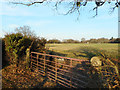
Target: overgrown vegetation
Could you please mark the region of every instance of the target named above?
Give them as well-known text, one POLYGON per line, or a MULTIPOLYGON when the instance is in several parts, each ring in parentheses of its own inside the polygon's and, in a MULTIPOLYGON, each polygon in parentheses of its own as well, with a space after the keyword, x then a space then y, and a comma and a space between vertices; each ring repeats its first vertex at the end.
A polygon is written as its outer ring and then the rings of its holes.
POLYGON ((30 61, 30 52, 32 51, 41 52, 45 51, 45 49, 46 39, 37 37, 31 30, 29 26, 25 26, 17 28, 16 28, 14 33, 10 33, 6 34, 4 38, 2 38, 2 70, 2 76, 3 88, 30 88, 35 87, 36 84, 38 84, 43 81, 43 78, 41 78, 41 79, 34 75, 35 76, 31 76, 32 74, 36 74, 37 73, 33 73, 28 70, 30 61), (36 81, 36 82, 33 81, 37 80, 36 81), (22 80, 19 79, 21 78, 22 80))
POLYGON ((5 49, 7 53, 7 54, 10 58, 10 62, 11 64, 16 63, 17 66, 19 62, 19 58, 25 54, 25 50, 29 47, 32 41, 29 39, 31 38, 23 37, 23 35, 19 33, 14 34, 14 33, 10 34, 9 34, 5 36, 5 47, 6 45, 5 49))
MULTIPOLYGON (((25 61, 23 60, 26 54, 27 53, 29 53, 31 51, 43 52, 45 49, 45 47, 46 39, 42 38, 41 39, 31 33, 30 28, 28 26, 24 26, 24 27, 17 28, 17 29, 16 33, 10 33, 4 36, 6 37, 2 39, 3 41, 2 48, 3 46, 2 50, 3 48, 2 52, 3 50, 3 58, 5 58, 7 55, 9 58, 9 60, 8 60, 10 64, 16 64, 17 68, 20 62, 21 61, 25 61), (25 52, 27 51, 25 50, 29 49, 29 52, 25 52)), ((6 61, 4 59, 2 60, 6 61)))

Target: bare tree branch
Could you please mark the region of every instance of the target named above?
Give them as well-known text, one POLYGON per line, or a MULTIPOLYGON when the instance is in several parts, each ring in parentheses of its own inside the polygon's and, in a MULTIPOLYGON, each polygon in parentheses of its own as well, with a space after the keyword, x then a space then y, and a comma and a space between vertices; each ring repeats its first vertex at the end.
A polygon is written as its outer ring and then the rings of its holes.
MULTIPOLYGON (((83 1, 85 0, 74 0, 71 2, 69 2, 73 4, 71 6, 73 7, 69 7, 71 8, 67 11, 68 12, 63 15, 65 15, 70 14, 76 11, 77 11, 80 16, 80 10, 79 10, 81 6, 86 6, 89 1, 90 0, 86 1, 88 0, 83 1)), ((95 16, 92 17, 94 17, 98 15, 98 8, 104 5, 106 1, 107 2, 108 2, 109 5, 112 1, 110 0, 109 1, 105 0, 104 1, 98 0, 93 1, 95 2, 96 7, 93 8, 93 12, 95 9, 96 13, 95 16)), ((30 3, 25 3, 21 2, 23 3, 17 2, 11 2, 14 4, 20 4, 24 5, 29 6, 36 4, 41 4, 45 2, 50 1, 48 0, 36 1, 28 0, 29 2, 30 3)), ((56 1, 55 5, 56 11, 58 9, 58 5, 59 5, 64 1, 68 1, 66 0, 60 0, 56 1)), ((115 8, 120 6, 120 1, 116 0, 115 5, 112 9, 112 13, 115 9, 115 8)), ((54 0, 50 0, 52 1, 54 0)))
POLYGON ((16 2, 11 2, 14 4, 20 4, 28 6, 35 5, 33 4, 39 3, 40 4, 48 0, 42 0, 44 1, 36 2, 32 2, 28 4, 16 2))

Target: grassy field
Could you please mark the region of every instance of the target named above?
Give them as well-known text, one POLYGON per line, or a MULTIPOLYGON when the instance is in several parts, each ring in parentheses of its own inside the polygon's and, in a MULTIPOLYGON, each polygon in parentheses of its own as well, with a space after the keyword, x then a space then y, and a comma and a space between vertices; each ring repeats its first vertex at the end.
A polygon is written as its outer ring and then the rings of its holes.
POLYGON ((112 44, 106 43, 108 44, 104 43, 106 44, 79 44, 81 43, 77 44, 72 44, 68 43, 70 44, 46 44, 46 47, 55 52, 59 53, 59 55, 73 58, 86 59, 84 60, 88 59, 87 60, 91 59, 91 57, 96 56, 101 56, 101 52, 102 53, 109 58, 114 59, 118 59, 118 44, 112 44))

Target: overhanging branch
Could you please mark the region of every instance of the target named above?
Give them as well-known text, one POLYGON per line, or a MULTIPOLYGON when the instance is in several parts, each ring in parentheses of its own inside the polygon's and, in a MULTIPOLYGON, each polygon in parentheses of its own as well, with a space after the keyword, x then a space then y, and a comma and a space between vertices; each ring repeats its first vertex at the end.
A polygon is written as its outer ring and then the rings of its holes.
MULTIPOLYGON (((85 0, 86 1, 82 0, 84 1, 80 0, 74 0, 70 2, 74 3, 72 4, 72 8, 71 6, 70 8, 65 15, 72 13, 76 11, 78 11, 79 15, 80 13, 80 11, 79 10, 81 6, 86 6, 89 1, 85 0)), ((24 5, 29 6, 36 4, 41 4, 50 0, 34 1, 35 0, 31 1, 33 0, 29 1, 28 3, 21 2, 23 3, 19 2, 11 2, 14 4, 20 4, 24 5)), ((92 17, 94 17, 98 15, 98 8, 104 5, 106 1, 107 3, 108 1, 108 5, 109 4, 112 2, 110 1, 105 0, 103 1, 96 0, 94 1, 96 5, 97 6, 92 9, 96 11, 96 12, 95 16, 92 17)), ((56 1, 55 5, 57 11, 58 5, 59 5, 64 1, 68 1, 66 0, 59 0, 57 1, 56 1)), ((120 1, 116 0, 115 5, 112 9, 113 12, 115 8, 120 6, 120 1)), ((51 0, 52 1, 54 0, 51 0)))
POLYGON ((39 3, 40 4, 48 0, 42 0, 44 1, 34 2, 28 3, 28 4, 16 2, 11 2, 14 4, 20 4, 28 6, 35 5, 33 4, 39 3))

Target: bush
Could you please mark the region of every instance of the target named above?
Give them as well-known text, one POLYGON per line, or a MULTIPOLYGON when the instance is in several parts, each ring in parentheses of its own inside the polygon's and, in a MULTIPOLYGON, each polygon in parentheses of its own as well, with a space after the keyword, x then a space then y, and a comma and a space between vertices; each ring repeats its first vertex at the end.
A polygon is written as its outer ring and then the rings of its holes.
POLYGON ((43 38, 39 39, 38 37, 35 37, 31 38, 33 42, 33 44, 31 46, 31 50, 29 51, 42 52, 45 50, 46 39, 43 38))
MULTIPOLYGON (((2 45, 3 49, 3 59, 5 56, 4 52, 5 54, 6 52, 6 54, 9 58, 10 59, 6 59, 11 63, 9 64, 16 64, 17 68, 19 66, 17 65, 21 62, 19 61, 26 60, 26 65, 28 61, 29 63, 29 57, 28 53, 29 55, 31 51, 42 52, 45 50, 46 39, 42 38, 41 39, 35 36, 35 34, 31 31, 29 26, 23 26, 25 27, 21 27, 14 30, 16 30, 16 33, 12 33, 5 35, 5 37, 3 43, 3 47, 2 45)), ((3 60, 5 61, 4 58, 3 60)))
POLYGON ((14 63, 18 64, 19 60, 18 61, 19 57, 20 57, 25 54, 26 49, 28 48, 31 43, 32 40, 28 39, 30 38, 24 37, 23 36, 23 35, 19 33, 15 33, 17 34, 13 33, 11 34, 5 35, 5 47, 6 45, 5 49, 7 53, 7 54, 10 58, 10 63, 14 63))
POLYGON ((7 55, 8 55, 10 59, 9 61, 12 65, 14 63, 18 66, 20 59, 22 60, 22 57, 26 55, 26 51, 28 47, 30 50, 31 51, 43 52, 45 48, 46 40, 47 39, 41 38, 41 39, 34 37, 30 37, 24 36, 20 33, 11 33, 13 34, 9 34, 5 35, 5 39, 4 37, 5 43, 2 47, 3 47, 3 55, 6 49, 7 55))

